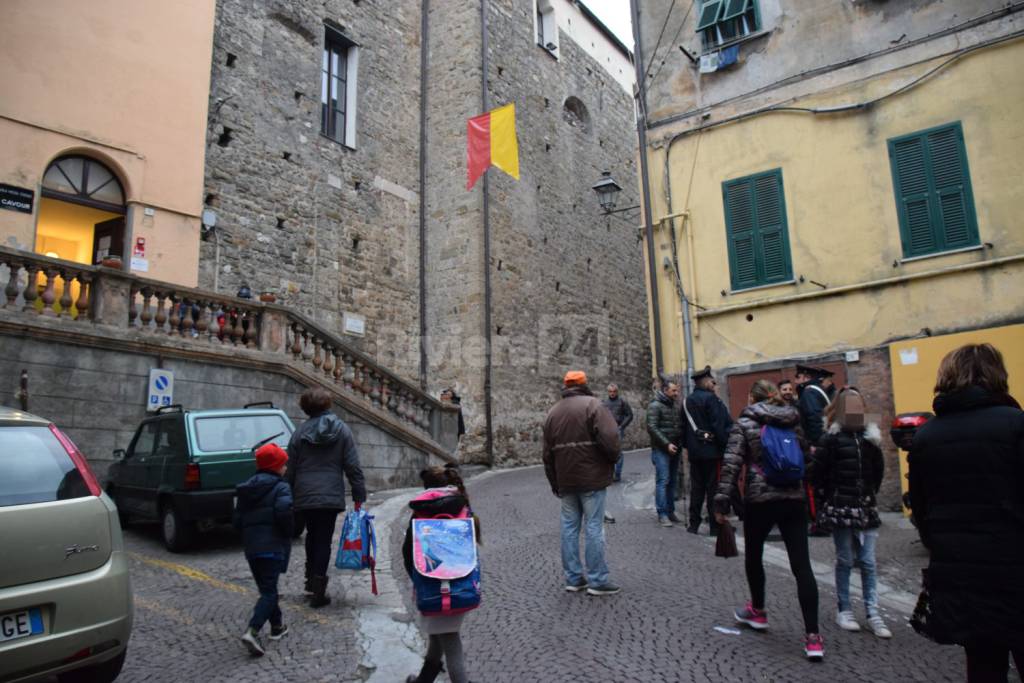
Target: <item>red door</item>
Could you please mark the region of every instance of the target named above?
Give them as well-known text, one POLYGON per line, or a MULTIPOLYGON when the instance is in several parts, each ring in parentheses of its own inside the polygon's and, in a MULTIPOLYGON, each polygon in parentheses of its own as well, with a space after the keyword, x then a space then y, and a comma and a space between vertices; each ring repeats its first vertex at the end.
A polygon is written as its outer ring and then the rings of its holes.
MULTIPOLYGON (((795 363, 780 368, 755 372, 731 375, 728 377, 729 407, 731 413, 734 418, 739 415, 743 408, 747 405, 750 388, 758 379, 767 379, 777 384, 783 379, 795 380, 795 363)), ((832 371, 836 375, 832 378, 837 388, 846 385, 846 364, 841 361, 825 363, 817 363, 813 361, 806 361, 810 364, 832 371)))

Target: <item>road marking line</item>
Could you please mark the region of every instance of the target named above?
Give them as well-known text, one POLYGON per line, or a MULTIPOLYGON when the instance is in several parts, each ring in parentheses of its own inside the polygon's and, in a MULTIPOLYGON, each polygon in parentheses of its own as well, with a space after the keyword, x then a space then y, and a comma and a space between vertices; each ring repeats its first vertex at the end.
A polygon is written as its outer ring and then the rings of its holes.
POLYGON ((147 564, 172 571, 187 578, 202 582, 217 588, 241 594, 251 594, 251 590, 235 584, 219 580, 201 571, 188 566, 134 553, 128 553, 131 558, 147 564))

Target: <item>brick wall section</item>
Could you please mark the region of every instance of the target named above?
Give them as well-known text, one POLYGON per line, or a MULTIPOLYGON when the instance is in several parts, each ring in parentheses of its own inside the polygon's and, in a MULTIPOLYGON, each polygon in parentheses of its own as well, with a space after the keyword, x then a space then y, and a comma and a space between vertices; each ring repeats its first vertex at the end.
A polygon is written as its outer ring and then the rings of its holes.
POLYGON ((282 303, 296 307, 333 331, 340 331, 342 310, 366 316, 366 338, 352 340, 392 369, 413 379, 418 375, 418 358, 400 354, 395 330, 418 327, 418 187, 419 2, 400 0, 355 3, 350 0, 221 0, 217 5, 206 160, 206 205, 218 212, 217 239, 202 242, 199 286, 233 294, 241 284, 276 293, 282 303), (338 23, 360 48, 356 150, 320 135, 321 62, 325 19, 338 23), (405 198, 375 187, 378 177, 407 190, 405 198))
POLYGON ((885 456, 886 473, 878 499, 881 508, 888 510, 900 510, 901 486, 897 451, 889 435, 889 427, 894 416, 894 409, 889 351, 888 347, 861 350, 858 362, 847 363, 848 383, 858 388, 864 397, 869 411, 880 416, 879 426, 882 433, 882 449, 885 456))

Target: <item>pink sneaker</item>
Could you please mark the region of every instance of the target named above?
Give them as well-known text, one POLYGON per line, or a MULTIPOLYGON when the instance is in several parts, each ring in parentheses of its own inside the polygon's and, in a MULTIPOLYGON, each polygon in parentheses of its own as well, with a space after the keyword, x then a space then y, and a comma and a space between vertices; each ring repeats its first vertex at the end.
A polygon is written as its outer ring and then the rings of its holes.
POLYGON ((755 609, 749 601, 743 608, 734 611, 734 615, 737 622, 744 624, 756 630, 764 630, 768 628, 768 624, 766 611, 755 609))
POLYGON ((824 645, 822 636, 818 634, 807 634, 805 641, 805 654, 808 659, 812 661, 819 661, 823 659, 824 655, 824 645))

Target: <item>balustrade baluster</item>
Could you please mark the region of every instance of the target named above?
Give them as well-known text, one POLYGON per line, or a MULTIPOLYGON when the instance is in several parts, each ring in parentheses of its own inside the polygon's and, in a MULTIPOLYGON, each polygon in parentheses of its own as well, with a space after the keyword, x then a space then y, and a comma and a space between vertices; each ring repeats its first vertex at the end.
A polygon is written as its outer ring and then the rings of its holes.
POLYGON ((302 352, 302 348, 298 338, 300 336, 298 323, 293 323, 291 326, 293 338, 290 350, 295 360, 299 359, 302 352))
POLYGON ((182 299, 181 308, 185 310, 181 320, 181 335, 186 338, 192 338, 192 332, 195 322, 193 316, 193 306, 189 299, 182 299))
POLYGON ((209 303, 205 301, 196 301, 199 308, 199 316, 195 323, 195 327, 199 339, 206 341, 206 334, 210 326, 209 312, 208 314, 209 303))
POLYGON ((233 312, 234 321, 230 333, 232 344, 237 346, 243 339, 245 331, 243 326, 242 317, 243 314, 241 310, 236 308, 233 312))
POLYGON ((52 268, 45 269, 46 283, 45 288, 41 296, 43 303, 43 307, 40 313, 44 315, 53 317, 57 315, 56 311, 52 308, 56 299, 55 288, 55 283, 57 275, 57 270, 52 268))
POLYGON ((398 406, 398 402, 396 398, 396 390, 391 389, 388 391, 387 404, 387 409, 391 412, 397 414, 398 406))
POLYGON ((331 346, 328 344, 324 344, 323 348, 324 352, 323 362, 321 369, 328 378, 331 377, 333 355, 331 346))
POLYGON ((211 343, 223 344, 223 322, 220 318, 224 308, 219 304, 211 302, 210 305, 209 336, 208 338, 211 343))
MULTIPOLYGON (((76 320, 88 319, 91 315, 91 297, 92 289, 91 287, 92 275, 86 272, 82 272, 77 274, 77 280, 79 284, 79 295, 75 304, 76 312, 76 320)), ((132 301, 134 304, 134 296, 132 301)))
MULTIPOLYGON (((129 328, 134 327, 139 315, 137 300, 140 294, 140 288, 132 284, 130 288, 128 317, 129 315, 129 328)), ((82 295, 85 290, 85 286, 82 282, 82 278, 85 277, 85 273, 79 275, 80 289, 80 293, 79 302, 82 300, 82 295)), ((80 315, 82 310, 80 303, 75 303, 80 315)))
POLYGON ((19 263, 12 261, 7 264, 9 271, 9 279, 4 291, 7 299, 6 307, 13 307, 17 298, 19 292, 18 279, 21 267, 19 263))
POLYGON ((310 361, 312 357, 312 344, 310 344, 310 333, 307 329, 303 329, 302 334, 302 352, 301 356, 304 361, 310 361))
POLYGON ((147 287, 141 288, 141 292, 143 299, 143 307, 140 316, 141 328, 146 331, 149 331, 150 327, 150 323, 153 319, 153 314, 151 306, 152 290, 147 287))
POLYGON ((257 326, 259 318, 257 312, 251 309, 246 311, 246 325, 244 337, 245 346, 248 348, 256 348, 257 330, 257 326))
POLYGON ((167 320, 167 313, 165 310, 165 303, 167 296, 164 292, 158 291, 153 292, 157 302, 157 307, 156 314, 154 318, 154 331, 160 332, 164 332, 164 327, 167 320))
POLYGON ((323 363, 323 359, 321 355, 321 341, 318 336, 314 336, 313 340, 314 354, 312 360, 312 364, 315 369, 319 370, 323 363))
POLYGON ((343 377, 345 388, 350 392, 355 391, 355 370, 353 358, 347 354, 344 356, 345 362, 345 368, 343 377))
POLYGON ((429 430, 430 424, 430 406, 428 402, 424 401, 421 403, 420 424, 421 428, 426 431, 429 430))
POLYGON ((57 312, 58 317, 71 317, 71 307, 72 303, 71 288, 71 281, 73 277, 66 269, 60 269, 59 275, 62 282, 61 295, 59 301, 60 311, 57 312))
POLYGON ((380 385, 381 379, 379 375, 375 370, 371 374, 371 384, 369 396, 372 404, 377 407, 381 407, 381 394, 380 385))
POLYGON ((343 355, 339 349, 333 349, 334 357, 335 361, 333 375, 333 379, 336 384, 340 383, 344 372, 343 365, 343 355))
POLYGON ((179 327, 181 320, 181 311, 182 301, 176 295, 172 294, 170 297, 170 311, 168 335, 173 336, 177 336, 180 334, 179 327))

